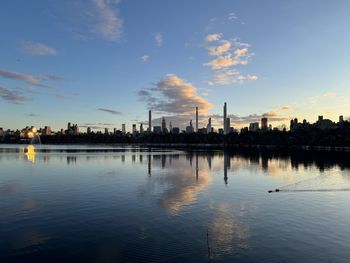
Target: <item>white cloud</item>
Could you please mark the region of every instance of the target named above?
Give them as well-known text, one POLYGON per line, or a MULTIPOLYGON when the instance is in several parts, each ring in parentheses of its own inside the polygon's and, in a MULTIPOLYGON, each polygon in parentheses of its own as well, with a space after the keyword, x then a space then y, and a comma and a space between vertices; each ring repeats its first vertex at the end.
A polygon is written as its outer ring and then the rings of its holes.
POLYGON ((210 34, 206 36, 205 40, 208 42, 212 42, 217 41, 221 39, 222 35, 221 33, 217 33, 213 34, 210 34))
POLYGON ((205 64, 205 66, 209 66, 213 69, 215 70, 225 68, 227 68, 233 65, 245 65, 249 62, 245 60, 237 60, 229 56, 220 56, 215 59, 205 64))
POLYGON ((160 32, 154 34, 154 38, 156 42, 156 43, 159 47, 163 46, 163 37, 162 33, 158 33, 160 32))
POLYGON ((234 12, 231 12, 228 16, 228 20, 232 21, 238 19, 238 18, 234 12))
POLYGON ((111 41, 117 41, 121 38, 122 32, 123 23, 117 14, 115 10, 113 10, 113 6, 119 3, 121 1, 103 0, 92 0, 95 6, 95 10, 96 16, 94 16, 95 21, 92 27, 93 31, 97 34, 101 36, 105 39, 111 41))
POLYGON ((146 54, 141 57, 144 62, 147 62, 149 60, 150 56, 146 54))
POLYGON ((51 47, 49 47, 41 43, 29 42, 24 42, 22 46, 23 51, 30 54, 35 55, 50 55, 52 56, 57 54, 57 50, 51 47))

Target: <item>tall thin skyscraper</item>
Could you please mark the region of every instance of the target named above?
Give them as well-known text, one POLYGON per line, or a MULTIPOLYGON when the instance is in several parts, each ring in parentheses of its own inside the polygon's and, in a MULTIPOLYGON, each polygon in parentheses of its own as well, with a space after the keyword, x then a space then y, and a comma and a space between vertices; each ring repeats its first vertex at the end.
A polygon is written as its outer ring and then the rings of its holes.
POLYGON ((196 132, 198 132, 198 107, 196 107, 196 132))
POLYGON ((152 132, 152 114, 150 109, 149 111, 149 123, 148 132, 152 132))
POLYGON ((125 134, 126 132, 126 128, 125 124, 122 124, 122 133, 125 134))
POLYGON ((225 101, 223 109, 223 126, 224 134, 227 134, 227 127, 226 123, 227 119, 227 104, 225 101))

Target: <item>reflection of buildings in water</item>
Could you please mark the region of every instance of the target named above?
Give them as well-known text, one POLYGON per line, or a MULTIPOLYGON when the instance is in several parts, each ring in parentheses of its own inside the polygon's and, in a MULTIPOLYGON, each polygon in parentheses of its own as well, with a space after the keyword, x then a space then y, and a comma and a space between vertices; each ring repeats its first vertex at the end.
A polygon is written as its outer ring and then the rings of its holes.
POLYGON ((139 161, 142 165, 143 161, 143 155, 141 153, 139 156, 139 161))
POLYGON ((25 155, 28 161, 33 162, 31 163, 35 163, 35 156, 36 158, 35 147, 33 145, 29 145, 26 147, 26 151, 25 155))
POLYGON ((212 223, 209 228, 209 241, 212 253, 213 259, 219 259, 224 256, 232 253, 236 250, 243 249, 247 249, 249 246, 249 240, 250 234, 249 227, 240 220, 239 216, 240 212, 235 210, 234 208, 227 204, 223 204, 215 209, 216 211, 215 216, 212 223))
POLYGON ((226 154, 224 154, 224 181, 227 186, 228 182, 227 170, 231 168, 231 161, 230 156, 229 156, 226 154))
POLYGON ((198 162, 198 153, 196 153, 196 168, 195 166, 196 172, 196 181, 198 182, 199 173, 198 162))
POLYGON ((148 174, 150 177, 152 173, 151 168, 152 170, 151 165, 152 165, 151 162, 151 157, 152 157, 149 153, 147 157, 148 161, 148 174))
POLYGON ((165 169, 166 163, 166 155, 164 154, 162 155, 161 156, 161 165, 162 169, 165 169))
POLYGON ((124 153, 121 157, 122 164, 123 163, 125 163, 125 157, 124 153))
POLYGON ((67 163, 67 165, 74 164, 76 164, 77 160, 77 156, 68 156, 66 157, 67 163))
MULTIPOLYGON (((212 178, 208 173, 207 168, 201 169, 201 164, 205 162, 205 158, 198 158, 198 166, 195 171, 189 163, 188 159, 183 156, 172 158, 172 166, 169 161, 164 163, 163 158, 157 158, 160 156, 154 155, 153 158, 153 162, 149 157, 149 169, 153 169, 152 177, 141 189, 141 195, 145 195, 156 196, 159 201, 160 205, 164 207, 169 213, 174 215, 179 214, 183 207, 195 203, 197 199, 198 194, 210 185, 212 178), (166 174, 162 173, 160 174, 156 173, 153 167, 157 166, 161 169, 164 164, 167 170, 166 174)), ((167 156, 168 160, 171 156, 167 156)))
POLYGON ((136 159, 136 155, 134 153, 132 156, 132 163, 135 163, 136 159))

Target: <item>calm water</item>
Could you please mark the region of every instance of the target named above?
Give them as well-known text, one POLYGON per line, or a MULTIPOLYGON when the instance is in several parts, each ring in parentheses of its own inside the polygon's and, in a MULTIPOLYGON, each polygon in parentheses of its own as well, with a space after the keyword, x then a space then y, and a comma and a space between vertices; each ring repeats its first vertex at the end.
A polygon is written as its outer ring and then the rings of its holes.
POLYGON ((275 155, 252 153, 224 153, 220 151, 205 151, 189 152, 177 150, 75 146, 42 146, 35 149, 18 146, 0 145, 0 262, 330 262, 350 262, 350 191, 329 191, 350 188, 349 156, 275 155), (267 194, 268 190, 280 187, 286 192, 267 194))

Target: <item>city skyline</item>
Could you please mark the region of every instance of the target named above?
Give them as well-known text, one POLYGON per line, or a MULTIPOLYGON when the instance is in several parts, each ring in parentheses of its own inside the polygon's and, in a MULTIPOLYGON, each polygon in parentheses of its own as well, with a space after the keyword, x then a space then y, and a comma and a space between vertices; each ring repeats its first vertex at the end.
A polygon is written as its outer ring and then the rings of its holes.
POLYGON ((135 123, 148 123, 148 110, 152 110, 153 117, 152 122, 160 124, 163 116, 175 127, 186 127, 191 119, 195 122, 195 107, 199 110, 199 128, 207 127, 208 119, 212 117, 212 126, 218 128, 222 126, 222 105, 226 100, 228 107, 227 112, 232 126, 239 129, 266 117, 275 126, 285 124, 288 128, 291 118, 306 119, 313 123, 319 114, 336 121, 339 115, 349 116, 350 101, 349 78, 345 72, 350 65, 346 49, 350 42, 347 32, 350 23, 347 18, 350 3, 346 1, 294 1, 287 4, 276 1, 223 1, 218 5, 211 1, 181 1, 173 2, 151 1, 150 4, 105 0, 77 1, 41 1, 23 3, 16 1, 5 1, 0 12, 2 33, 0 75, 0 107, 1 115, 0 128, 14 129, 30 125, 38 127, 51 126, 54 131, 65 126, 69 120, 81 127, 90 126, 121 129, 121 124, 125 123, 128 129, 135 123))

